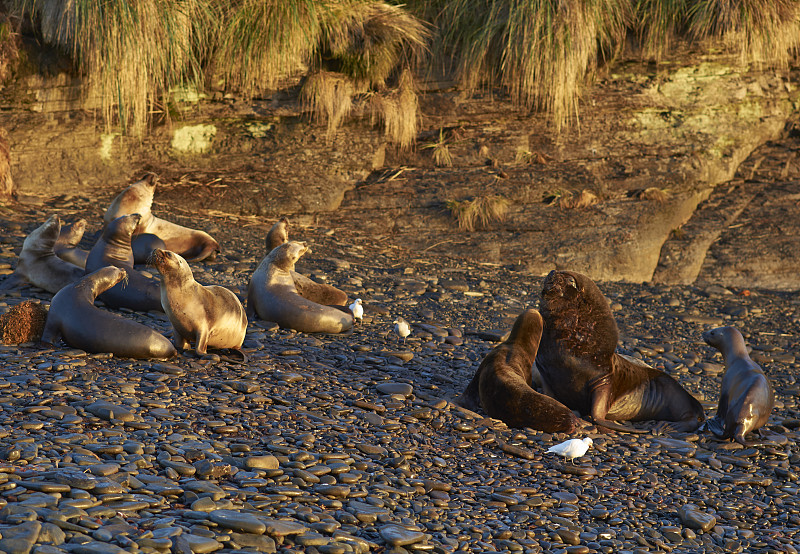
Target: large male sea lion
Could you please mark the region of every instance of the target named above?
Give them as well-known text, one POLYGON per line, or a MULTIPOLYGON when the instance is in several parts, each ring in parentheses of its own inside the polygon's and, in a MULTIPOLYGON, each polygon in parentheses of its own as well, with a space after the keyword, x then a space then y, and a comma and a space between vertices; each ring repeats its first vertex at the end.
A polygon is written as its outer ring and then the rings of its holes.
POLYGON ((152 252, 150 262, 161 274, 161 300, 163 308, 173 326, 173 341, 177 349, 183 350, 188 347, 190 342, 195 342, 195 353, 203 355, 207 353, 207 347, 240 349, 245 337, 248 321, 244 308, 235 294, 225 287, 214 285, 204 286, 197 283, 187 262, 178 253, 157 249, 152 252))
POLYGON ((538 311, 530 308, 518 316, 508 339, 496 347, 484 358, 468 386, 457 402, 461 405, 474 411, 480 404, 489 416, 501 420, 511 427, 527 427, 548 432, 572 433, 579 427, 578 419, 571 410, 556 400, 532 389, 532 367, 535 361, 543 329, 543 321, 538 311))
POLYGON ((52 300, 41 342, 54 344, 61 336, 69 346, 92 353, 109 352, 119 357, 142 358, 167 358, 176 355, 175 349, 167 338, 150 328, 121 316, 94 306, 94 300, 99 294, 115 285, 126 277, 125 269, 112 266, 107 266, 87 275, 77 282, 60 290, 52 300))
MULTIPOLYGON (((316 282, 302 274, 292 270, 291 272, 298 294, 316 304, 346 306, 348 301, 347 293, 331 285, 316 282)), ((288 229, 289 223, 287 217, 283 217, 271 227, 266 237, 266 255, 276 247, 289 241, 288 229)))
POLYGON ((82 218, 67 225, 62 225, 59 235, 54 246, 54 252, 59 258, 84 269, 88 252, 82 249, 78 246, 85 232, 86 226, 86 220, 82 218))
POLYGON ((545 280, 541 296, 540 308, 544 321, 544 330, 536 360, 546 393, 552 396, 583 415, 590 415, 598 425, 613 429, 631 431, 631 429, 608 420, 656 420, 672 422, 665 429, 688 432, 697 429, 705 418, 701 404, 670 376, 643 363, 615 352, 618 341, 618 329, 607 301, 593 281, 588 277, 579 273, 567 271, 552 271, 545 280))
POLYGON ((257 313, 261 319, 278 323, 282 327, 291 328, 298 331, 312 333, 316 332, 339 333, 351 329, 353 325, 353 316, 346 307, 320 305, 299 295, 291 273, 297 260, 309 250, 304 242, 290 241, 272 250, 263 260, 251 277, 248 289, 247 310, 248 316, 257 313))
POLYGON ((745 434, 756 431, 766 423, 774 406, 774 392, 769 380, 762 369, 749 357, 743 336, 735 327, 725 326, 706 331, 702 336, 707 343, 716 348, 722 353, 726 368, 723 378, 719 403, 715 417, 707 422, 707 426, 716 436, 726 439, 733 438, 738 442, 746 446, 745 434))
POLYGON ((126 269, 128 278, 125 282, 121 282, 100 295, 100 299, 109 306, 117 308, 122 307, 138 311, 162 311, 160 284, 157 280, 147 278, 133 268, 134 259, 131 244, 131 235, 139 223, 140 214, 130 214, 116 218, 105 226, 100 237, 88 254, 85 270, 87 274, 109 265, 126 269))
POLYGON ((104 222, 108 224, 119 216, 135 213, 141 214, 141 220, 135 232, 154 234, 164 241, 166 248, 179 254, 189 261, 200 261, 216 255, 220 250, 220 244, 205 232, 184 227, 156 217, 152 214, 151 210, 156 183, 156 175, 149 174, 142 179, 129 186, 116 196, 107 209, 104 215, 104 222))
POLYGON ((56 293, 62 288, 80 279, 83 275, 83 269, 57 257, 54 251, 54 247, 59 236, 61 227, 60 218, 56 215, 52 215, 44 223, 29 234, 24 241, 15 271, 3 282, 2 289, 6 289, 25 282, 30 283, 51 293, 56 293))

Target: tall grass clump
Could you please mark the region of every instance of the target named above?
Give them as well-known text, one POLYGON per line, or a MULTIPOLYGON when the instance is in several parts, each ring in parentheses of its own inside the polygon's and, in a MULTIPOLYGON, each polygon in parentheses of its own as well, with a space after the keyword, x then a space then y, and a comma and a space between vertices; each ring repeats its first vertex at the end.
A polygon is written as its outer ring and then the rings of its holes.
POLYGON ((493 221, 504 221, 510 204, 509 200, 499 195, 485 194, 476 196, 471 199, 462 201, 452 200, 447 202, 447 206, 452 216, 456 219, 459 229, 469 231, 475 231, 478 227, 485 228, 493 221))
MULTIPOLYGON (((11 16, 0 11, 0 86, 11 76, 13 69, 19 58, 20 37, 19 32, 19 19, 11 16)), ((2 10, 2 1, 0 0, 0 10, 2 10)))
POLYGON ((634 26, 640 41, 639 47, 644 57, 660 60, 670 49, 674 45, 676 40, 685 29, 686 19, 690 0, 635 0, 634 7, 634 26))
POLYGON ((47 43, 58 47, 71 56, 81 75, 87 80, 89 92, 99 96, 106 123, 110 127, 116 120, 124 129, 141 136, 146 129, 149 113, 155 104, 162 102, 170 89, 189 82, 202 84, 201 60, 207 55, 210 42, 208 32, 214 19, 213 0, 105 0, 16 0, 16 6, 39 21, 42 36, 47 43))
POLYGON ((558 130, 576 114, 579 92, 588 72, 623 42, 631 10, 629 0, 588 0, 572 2, 557 0, 454 0, 444 5, 436 20, 442 33, 439 51, 456 59, 456 77, 465 91, 470 92, 482 86, 502 85, 509 92, 512 100, 519 105, 548 112, 558 130))

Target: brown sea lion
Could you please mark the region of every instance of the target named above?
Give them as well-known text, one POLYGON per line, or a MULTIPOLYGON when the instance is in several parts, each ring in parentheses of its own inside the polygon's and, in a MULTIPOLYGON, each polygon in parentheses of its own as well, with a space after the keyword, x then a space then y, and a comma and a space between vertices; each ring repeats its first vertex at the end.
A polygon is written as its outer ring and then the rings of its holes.
POLYGON ((7 289, 22 283, 29 283, 51 293, 55 293, 65 286, 75 282, 83 276, 83 269, 57 257, 54 251, 54 247, 59 236, 61 227, 61 220, 56 214, 48 218, 46 222, 31 232, 24 241, 15 271, 4 281, 0 289, 7 289))
POLYGON ((309 250, 305 243, 290 241, 272 250, 262 261, 250 279, 248 290, 247 309, 248 315, 258 314, 261 319, 278 323, 281 327, 290 328, 303 332, 339 333, 351 329, 353 325, 353 317, 348 309, 338 306, 328 306, 315 303, 299 295, 291 273, 297 260, 309 250))
POLYGON ((227 288, 215 285, 204 286, 197 283, 187 262, 178 254, 157 248, 151 253, 150 262, 161 273, 161 300, 164 310, 173 326, 173 344, 180 350, 187 348, 191 342, 195 342, 195 353, 202 355, 206 354, 207 347, 240 349, 245 337, 248 321, 244 308, 235 294, 227 288))
POLYGON ((634 431, 608 420, 625 420, 630 421, 655 420, 671 422, 664 430, 695 431, 705 419, 701 404, 670 376, 643 363, 615 352, 619 336, 617 326, 607 301, 594 282, 588 276, 568 271, 552 271, 545 279, 541 295, 540 308, 544 321, 544 330, 536 360, 546 393, 585 416, 591 416, 596 424, 616 430, 634 431))
POLYGON ((134 259, 131 247, 131 235, 141 220, 139 214, 129 214, 115 219, 105 226, 100 237, 90 251, 88 256, 85 270, 87 274, 109 265, 126 269, 128 278, 125 282, 120 283, 101 294, 99 298, 109 306, 116 308, 122 307, 138 311, 163 311, 161 300, 161 289, 158 281, 146 277, 134 269, 133 264, 134 259))
POLYGON ((543 329, 543 321, 538 311, 530 308, 517 317, 508 340, 496 347, 484 358, 468 386, 457 402, 464 407, 475 411, 479 404, 489 416, 501 420, 511 427, 527 427, 551 433, 558 432, 571 433, 578 429, 579 421, 572 411, 554 399, 532 389, 532 367, 535 361, 543 329))
POLYGON ((134 264, 147 264, 150 256, 153 250, 158 249, 166 250, 166 246, 163 240, 154 234, 148 233, 136 234, 132 236, 131 246, 134 259, 134 264))
POLYGON ((54 246, 54 252, 61 259, 79 267, 85 268, 88 251, 81 249, 78 245, 83 237, 86 227, 86 220, 82 218, 74 222, 66 225, 62 225, 59 236, 54 246))
MULTIPOLYGON (((333 305, 346 306, 348 301, 347 294, 336 287, 326 284, 316 282, 302 274, 293 270, 291 273, 298 293, 303 297, 315 303, 326 305, 333 305)), ((289 241, 288 231, 289 223, 287 217, 283 217, 272 226, 266 237, 266 253, 268 254, 276 247, 289 241)))
POLYGON ((42 335, 42 342, 53 344, 61 336, 69 346, 92 353, 109 352, 119 357, 140 358, 167 358, 176 355, 175 349, 168 339, 151 328, 94 306, 94 299, 102 292, 114 286, 126 277, 125 269, 112 266, 107 266, 87 275, 78 282, 64 288, 56 294, 52 300, 44 331, 42 335))
POLYGON ((774 406, 774 393, 770 382, 761 367, 749 357, 743 336, 735 327, 725 326, 704 332, 702 336, 706 342, 721 351, 726 367, 722 382, 721 393, 716 416, 707 422, 707 426, 717 437, 725 439, 733 438, 742 445, 748 445, 745 434, 760 429, 767 421, 774 406))
POLYGON ((162 239, 167 249, 180 254, 188 261, 199 261, 215 256, 220 250, 219 244, 209 235, 202 231, 187 228, 156 217, 152 213, 151 209, 157 179, 154 174, 148 174, 142 179, 134 183, 125 189, 115 197, 104 214, 104 222, 108 224, 119 216, 135 213, 141 214, 141 220, 135 233, 146 233, 153 234, 162 239))

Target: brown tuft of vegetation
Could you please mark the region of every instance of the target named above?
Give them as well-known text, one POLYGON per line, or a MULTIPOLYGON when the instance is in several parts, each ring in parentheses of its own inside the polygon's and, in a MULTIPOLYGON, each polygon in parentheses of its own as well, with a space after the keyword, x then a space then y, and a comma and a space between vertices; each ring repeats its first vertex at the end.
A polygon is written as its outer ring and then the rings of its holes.
POLYGON ((440 127, 439 135, 437 140, 423 146, 423 148, 432 150, 432 155, 434 163, 437 167, 452 167, 453 163, 451 154, 449 149, 448 140, 444 133, 444 129, 440 127))
POLYGON ((5 344, 17 345, 24 343, 37 342, 41 339, 48 313, 46 308, 37 302, 26 300, 10 308, 10 309, 0 316, 0 341, 5 344))
POLYGON ((563 209, 583 209, 600 203, 600 198, 594 193, 585 188, 578 194, 566 189, 556 189, 545 193, 543 200, 547 205, 557 205, 563 209))
POLYGON ((327 139, 331 140, 344 119, 349 115, 353 106, 353 97, 356 92, 353 81, 342 74, 324 71, 319 71, 308 76, 301 89, 301 98, 305 109, 310 110, 316 119, 327 122, 327 139))
POLYGON ((10 159, 10 145, 8 139, 8 135, 5 129, 0 126, 0 200, 6 200, 11 199, 15 191, 14 185, 11 172, 10 159))
POLYGON ((396 144, 402 149, 409 149, 413 145, 417 135, 418 119, 418 98, 414 89, 413 76, 409 70, 405 70, 400 76, 398 84, 395 89, 373 94, 371 101, 371 107, 373 124, 379 121, 383 122, 385 135, 388 139, 396 144))
POLYGON ((4 12, 2 0, 0 0, 0 86, 10 77, 16 64, 20 58, 20 44, 19 19, 11 15, 4 12))
POLYGON ((628 196, 641 200, 650 201, 662 204, 666 202, 670 197, 670 192, 666 189, 655 187, 651 187, 644 189, 637 189, 630 192, 628 196))
POLYGON ((447 202, 447 206, 452 216, 456 219, 459 229, 469 231, 474 231, 477 227, 486 228, 492 221, 504 221, 510 204, 509 200, 499 195, 480 195, 468 200, 459 201, 453 200, 447 202))

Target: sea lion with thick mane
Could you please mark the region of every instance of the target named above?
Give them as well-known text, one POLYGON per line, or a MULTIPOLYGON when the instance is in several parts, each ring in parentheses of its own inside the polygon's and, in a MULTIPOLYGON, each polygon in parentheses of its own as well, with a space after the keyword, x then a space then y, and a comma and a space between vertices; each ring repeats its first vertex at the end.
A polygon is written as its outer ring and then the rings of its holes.
POLYGON ((82 268, 61 259, 54 253, 54 248, 59 236, 61 227, 61 219, 56 215, 51 215, 42 225, 35 229, 25 238, 15 271, 4 281, 0 289, 8 289, 23 283, 28 283, 54 294, 64 287, 80 279, 84 272, 82 268))
POLYGON ((716 415, 707 422, 707 427, 715 436, 725 439, 731 438, 744 445, 749 445, 745 438, 746 434, 760 429, 767 421, 774 406, 774 393, 770 382, 763 370, 749 356, 743 336, 735 327, 725 326, 706 331, 702 335, 707 344, 719 350, 722 354, 726 368, 722 381, 721 392, 716 415))
POLYGON ((106 305, 116 308, 122 307, 137 311, 162 311, 160 283, 156 280, 146 277, 133 268, 134 259, 131 244, 131 236, 140 221, 140 214, 130 214, 116 218, 105 226, 100 237, 90 251, 88 256, 85 270, 88 274, 102 267, 112 265, 126 270, 128 279, 104 292, 99 297, 106 305))
POLYGON ((244 308, 235 294, 227 288, 215 285, 205 286, 198 283, 194 280, 192 271, 188 264, 180 255, 167 250, 155 249, 150 256, 150 262, 161 274, 160 290, 162 306, 173 327, 173 344, 180 350, 186 349, 191 342, 195 342, 195 352, 200 355, 206 355, 207 347, 220 348, 240 349, 245 337, 248 321, 244 308))
POLYGON ((298 259, 309 251, 305 242, 289 241, 272 250, 262 261, 251 277, 248 288, 247 309, 248 315, 258 314, 261 319, 278 323, 282 327, 289 328, 308 333, 340 333, 351 329, 354 322, 352 314, 346 307, 322 305, 311 301, 299 295, 293 279, 292 272, 298 259))
MULTIPOLYGON (((348 298, 345 292, 331 285, 316 282, 304 275, 293 270, 291 274, 299 295, 317 304, 346 306, 348 303, 348 298)), ((266 253, 268 254, 276 247, 289 241, 288 231, 289 223, 287 217, 283 217, 272 226, 266 237, 266 253)))
POLYGON ((62 225, 59 235, 54 246, 54 252, 61 259, 84 269, 88 252, 78 246, 85 232, 87 221, 82 218, 67 225, 62 225))
POLYGON ((109 352, 119 357, 138 358, 168 358, 176 355, 176 350, 167 338, 149 327, 94 306, 94 300, 101 293, 116 285, 126 277, 126 269, 111 266, 107 266, 87 275, 77 282, 62 289, 53 297, 41 341, 45 343, 54 344, 61 336, 69 346, 93 353, 109 352))
POLYGON ((597 425, 616 430, 637 431, 609 420, 630 421, 655 420, 670 422, 663 430, 691 432, 697 429, 704 420, 702 405, 670 376, 635 359, 616 353, 619 333, 608 302, 594 282, 588 277, 579 273, 567 271, 551 271, 544 281, 540 304, 540 309, 544 322, 544 329, 536 360, 545 392, 585 416, 591 416, 597 425))
POLYGON ((151 210, 157 178, 155 174, 150 173, 140 180, 129 186, 117 195, 107 209, 104 215, 104 220, 106 224, 123 215, 137 213, 141 215, 141 220, 135 234, 146 233, 155 235, 162 239, 166 248, 179 254, 189 261, 200 261, 214 256, 220 251, 220 247, 216 240, 203 231, 191 229, 172 223, 154 216, 151 210))
POLYGON ((503 421, 510 427, 528 427, 550 433, 560 432, 571 433, 578 429, 579 421, 572 411, 555 399, 533 390, 532 385, 532 371, 543 330, 543 319, 537 310, 529 309, 518 316, 508 339, 488 353, 481 363, 474 376, 462 395, 455 402, 474 411, 480 404, 489 416, 503 421))

